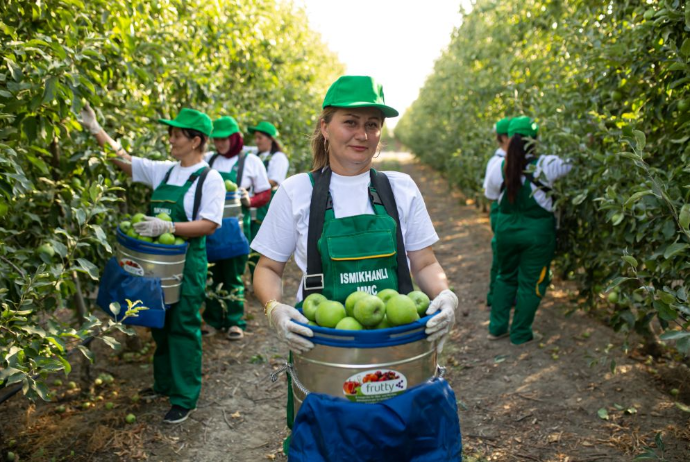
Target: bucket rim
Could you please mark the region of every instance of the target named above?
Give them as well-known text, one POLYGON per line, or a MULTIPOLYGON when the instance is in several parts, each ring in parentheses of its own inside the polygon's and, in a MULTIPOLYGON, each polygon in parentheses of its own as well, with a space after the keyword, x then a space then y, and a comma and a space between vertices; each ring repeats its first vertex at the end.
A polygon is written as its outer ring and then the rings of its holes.
POLYGON ((153 244, 135 239, 125 234, 118 224, 117 231, 117 241, 127 249, 149 254, 160 255, 180 255, 185 254, 188 246, 188 242, 178 245, 153 244))

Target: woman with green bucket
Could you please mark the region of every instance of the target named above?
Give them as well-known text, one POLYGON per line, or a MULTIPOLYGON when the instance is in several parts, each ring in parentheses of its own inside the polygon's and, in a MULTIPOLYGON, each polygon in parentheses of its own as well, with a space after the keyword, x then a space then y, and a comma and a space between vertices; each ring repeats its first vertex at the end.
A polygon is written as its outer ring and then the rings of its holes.
MULTIPOLYGON (((271 189, 264 165, 256 155, 245 152, 243 138, 238 125, 234 118, 225 116, 213 121, 213 132, 211 136, 217 152, 207 153, 205 157, 210 166, 219 172, 223 178, 236 184, 240 193, 242 206, 242 228, 248 240, 252 238, 250 219, 250 208, 266 205, 271 197, 271 189)), ((242 279, 247 263, 248 255, 243 254, 212 262, 210 272, 213 282, 211 289, 216 291, 220 285, 231 297, 224 301, 225 306, 216 298, 207 297, 203 317, 206 324, 203 334, 212 335, 217 330, 227 330, 227 340, 241 340, 244 336, 243 330, 246 326, 244 315, 244 285, 242 279)))
MULTIPOLYGON (((268 178, 271 185, 271 199, 274 195, 278 188, 286 179, 289 168, 289 161, 287 155, 283 152, 280 144, 277 140, 278 134, 278 130, 273 124, 268 121, 262 121, 255 126, 249 127, 248 131, 254 135, 255 144, 258 150, 258 156, 262 161, 267 171, 268 178)), ((270 205, 270 201, 266 205, 251 210, 252 216, 251 228, 252 237, 256 236, 270 205)), ((259 258, 258 254, 252 253, 249 259, 249 268, 253 278, 253 276, 256 264, 259 258)))
MULTIPOLYGON (((458 299, 449 289, 445 273, 438 262, 431 247, 438 239, 419 189, 409 176, 398 172, 376 172, 372 167, 372 160, 377 152, 385 118, 398 116, 398 112, 385 104, 382 87, 369 76, 342 76, 331 86, 326 95, 312 140, 313 168, 311 172, 290 177, 279 188, 258 234, 250 246, 261 255, 255 273, 255 293, 262 303, 271 327, 292 352, 302 354, 312 349, 313 330, 292 321, 307 324, 307 319, 299 312, 282 292, 282 279, 286 263, 292 255, 304 275, 296 297, 299 306, 305 294, 320 292, 329 299, 343 303, 347 295, 358 290, 368 290, 372 293, 388 288, 408 293, 412 288, 407 262, 417 285, 433 299, 426 314, 438 313, 425 326, 429 342, 438 341, 439 352, 455 322, 458 299), (382 277, 363 289, 359 283, 341 283, 343 274, 363 267, 382 277), (396 243, 392 241, 370 242, 360 234, 362 230, 379 235, 397 236, 396 243), (348 258, 330 258, 328 242, 339 242, 339 251, 352 253, 348 258), (385 207, 378 196, 386 184, 394 199, 392 207, 385 207), (324 233, 310 238, 310 226, 319 220, 324 233), (317 273, 309 274, 315 260, 323 269, 317 273), (366 250, 367 258, 357 258, 357 252, 366 250), (325 194, 311 194, 317 188, 325 194), (318 239, 318 246, 308 245, 318 239), (308 252, 309 246, 319 251, 308 252)), ((294 419, 291 387, 288 387, 288 425, 291 429, 294 419)))
POLYGON ((170 154, 176 161, 154 161, 130 155, 101 128, 92 109, 87 105, 82 112, 82 125, 94 135, 101 146, 107 144, 115 150, 118 156, 113 162, 136 182, 147 184, 154 189, 150 203, 149 216, 133 226, 140 235, 154 238, 168 232, 187 239, 188 246, 179 301, 167 310, 164 328, 151 330, 156 346, 153 362, 154 386, 139 393, 142 398, 160 395, 169 397, 171 408, 164 417, 164 422, 172 424, 184 421, 196 407, 201 388, 202 376, 201 308, 205 294, 207 263, 205 244, 206 236, 212 234, 222 222, 225 188, 220 174, 210 169, 203 158, 204 148, 212 130, 211 119, 204 113, 184 107, 174 120, 159 119, 159 123, 168 125, 170 154), (173 221, 167 221, 155 216, 166 213, 173 221))
POLYGON ((553 209, 553 198, 549 193, 555 181, 564 176, 571 170, 571 165, 556 155, 536 156, 538 126, 528 117, 523 116, 511 119, 508 129, 510 140, 505 161, 495 164, 486 180, 486 197, 498 199, 498 212, 495 223, 496 256, 498 264, 498 272, 493 292, 488 339, 495 340, 509 336, 512 344, 522 344, 535 340, 532 325, 538 307, 550 282, 549 267, 555 251, 556 239, 556 225, 553 209), (510 324, 510 311, 514 304, 515 310, 510 324))

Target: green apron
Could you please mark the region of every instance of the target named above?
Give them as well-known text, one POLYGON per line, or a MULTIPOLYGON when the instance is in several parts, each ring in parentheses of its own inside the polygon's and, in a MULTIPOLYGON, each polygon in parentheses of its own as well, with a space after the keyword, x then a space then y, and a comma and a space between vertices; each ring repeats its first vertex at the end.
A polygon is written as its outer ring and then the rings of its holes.
MULTIPOLYGON (((153 360, 154 382, 154 390, 161 395, 168 396, 172 405, 178 405, 187 409, 195 409, 201 388, 202 376, 202 359, 201 320, 199 312, 205 293, 207 262, 205 243, 205 236, 189 239, 179 301, 167 310, 165 324, 162 329, 152 329, 152 335, 156 343, 156 348, 153 360)), ((150 214, 155 215, 163 212, 168 214, 174 222, 188 222, 184 207, 184 197, 196 178, 206 168, 204 167, 193 174, 183 186, 168 185, 165 181, 154 190, 150 204, 150 214)))
POLYGON ((489 290, 487 294, 487 305, 491 307, 493 298, 493 293, 495 285, 495 281, 498 273, 498 265, 496 245, 495 227, 498 214, 498 201, 493 201, 490 207, 490 223, 491 229, 494 234, 491 241, 492 256, 492 260, 490 272, 490 283, 489 290))
MULTIPOLYGON (((225 300, 226 308, 222 306, 220 301, 216 299, 206 298, 203 316, 204 321, 216 329, 226 329, 232 326, 237 326, 245 330, 246 324, 244 317, 244 284, 242 279, 247 263, 247 254, 227 259, 217 261, 209 268, 213 282, 210 290, 215 291, 222 282, 222 289, 234 295, 235 300, 225 300)), ((230 172, 219 172, 224 181, 229 180, 239 185, 237 176, 239 168, 240 158, 233 166, 230 172)), ((249 208, 242 206, 243 217, 241 222, 243 230, 248 239, 251 237, 249 208)))
MULTIPOLYGON (((506 192, 500 201, 495 233, 497 254, 499 269, 493 294, 489 330, 492 335, 498 336, 508 332, 511 307, 516 300, 515 311, 510 329, 510 338, 512 343, 517 344, 525 343, 533 338, 532 325, 537 309, 550 282, 549 266, 555 251, 555 215, 541 207, 534 199, 530 181, 526 178, 514 203, 510 203, 506 192)), ((536 164, 535 159, 530 164, 536 164)))
MULTIPOLYGON (((398 290, 397 261, 396 221, 386 211, 384 206, 377 199, 376 190, 370 186, 370 199, 375 213, 341 218, 335 218, 329 193, 329 205, 325 213, 325 220, 322 235, 318 242, 318 247, 321 257, 324 280, 323 295, 329 299, 343 303, 350 293, 360 290, 374 294, 386 288, 398 290)), ((294 421, 294 401, 291 378, 288 374, 287 419, 288 428, 292 428, 294 421)), ((284 443, 284 451, 286 455, 289 444, 289 437, 284 443)), ((314 182, 311 172, 309 176, 313 186, 314 182)), ((292 352, 288 361, 292 363, 292 352)), ((300 302, 296 307, 302 307, 300 302)))

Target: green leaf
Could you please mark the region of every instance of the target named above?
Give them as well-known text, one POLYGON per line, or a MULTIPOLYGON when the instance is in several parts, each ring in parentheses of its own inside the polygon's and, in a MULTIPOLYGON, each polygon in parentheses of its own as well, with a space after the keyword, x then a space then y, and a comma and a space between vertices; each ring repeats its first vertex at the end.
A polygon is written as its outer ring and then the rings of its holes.
POLYGON ((643 151, 646 145, 646 138, 645 134, 641 131, 638 130, 634 130, 633 133, 634 137, 635 137, 637 149, 640 151, 643 151))
POLYGON ((603 420, 609 420, 609 416, 608 411, 604 408, 600 408, 597 412, 598 417, 603 420))
POLYGON ((48 103, 52 102, 55 96, 55 89, 58 82, 58 78, 53 76, 49 78, 46 82, 42 103, 48 103))
POLYGON ((664 253, 664 259, 668 259, 684 251, 688 248, 688 244, 680 243, 676 243, 669 245, 666 249, 664 253))
POLYGON ((119 302, 112 302, 114 303, 110 303, 109 308, 110 310, 116 318, 118 316, 121 310, 121 306, 119 302))
POLYGON ((681 208, 679 215, 679 223, 682 228, 688 230, 690 226, 690 204, 684 204, 681 208))
POLYGON ((108 336, 101 336, 100 338, 110 347, 115 350, 119 349, 121 345, 120 344, 115 338, 108 336))
POLYGON ((629 263, 632 267, 637 268, 638 264, 637 260, 633 257, 628 255, 626 255, 621 258, 626 262, 629 263))
POLYGON ((687 338, 690 338, 690 332, 680 331, 674 331, 670 332, 666 332, 660 335, 660 339, 665 340, 679 340, 687 338))
POLYGON ((88 360, 92 363, 94 362, 95 358, 92 351, 86 347, 82 345, 78 345, 77 347, 88 360))
POLYGON ((674 403, 677 408, 684 412, 689 413, 690 413, 690 406, 688 406, 684 404, 677 401, 674 403))
POLYGON ((685 57, 686 57, 690 56, 690 38, 686 38, 683 42, 680 49, 680 53, 685 57))
POLYGON ((82 258, 78 258, 77 261, 80 267, 76 270, 87 273, 93 280, 98 280, 99 276, 99 270, 94 264, 87 260, 82 258))
POLYGON ((624 205, 627 207, 629 207, 635 202, 639 200, 640 198, 645 196, 654 194, 652 190, 647 190, 643 191, 640 191, 635 193, 629 197, 626 201, 624 205))
POLYGON ((578 195, 572 199, 572 204, 574 205, 578 205, 582 203, 587 198, 587 194, 586 192, 578 195))

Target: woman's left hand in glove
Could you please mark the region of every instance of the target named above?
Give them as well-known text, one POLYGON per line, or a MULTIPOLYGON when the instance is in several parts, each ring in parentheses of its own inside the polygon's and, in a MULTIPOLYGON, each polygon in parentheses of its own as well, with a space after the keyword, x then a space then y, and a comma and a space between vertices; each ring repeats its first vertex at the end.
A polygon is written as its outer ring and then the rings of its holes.
POLYGON ((238 191, 240 194, 240 200, 241 204, 245 207, 249 207, 251 206, 251 202, 248 191, 244 188, 239 188, 238 191))
POLYGON ((133 224, 133 227, 137 233, 143 236, 153 237, 157 237, 164 233, 173 231, 173 223, 169 221, 166 221, 159 218, 146 216, 143 221, 133 224))
POLYGON ((456 313, 458 302, 457 296, 451 291, 447 289, 439 293, 437 297, 432 301, 426 312, 427 316, 440 311, 437 315, 433 316, 427 323, 425 333, 428 335, 427 340, 432 342, 438 339, 437 351, 440 353, 451 330, 455 323, 456 313))

